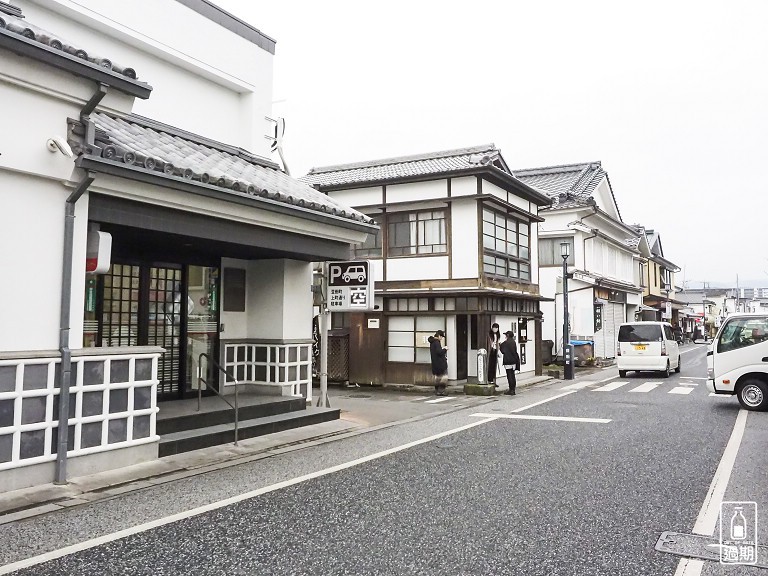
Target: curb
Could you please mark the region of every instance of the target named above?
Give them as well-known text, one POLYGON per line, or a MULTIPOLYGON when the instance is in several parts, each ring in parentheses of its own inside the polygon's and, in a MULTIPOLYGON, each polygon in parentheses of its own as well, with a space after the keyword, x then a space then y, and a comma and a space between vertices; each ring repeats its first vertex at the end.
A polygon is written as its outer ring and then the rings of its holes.
MULTIPOLYGON (((120 480, 113 483, 106 483, 97 489, 87 490, 78 489, 76 479, 71 483, 58 489, 45 484, 39 488, 41 493, 51 495, 34 502, 27 498, 26 503, 0 512, 0 526, 62 510, 88 504, 110 500, 129 493, 143 491, 170 482, 260 460, 282 454, 288 453, 401 425, 430 419, 467 409, 466 405, 447 409, 368 427, 357 427, 311 436, 256 450, 246 454, 234 454, 230 457, 194 466, 182 466, 161 458, 152 463, 166 468, 161 472, 134 476, 129 480, 120 480)), ((495 397, 488 397, 484 404, 493 401, 495 397)))

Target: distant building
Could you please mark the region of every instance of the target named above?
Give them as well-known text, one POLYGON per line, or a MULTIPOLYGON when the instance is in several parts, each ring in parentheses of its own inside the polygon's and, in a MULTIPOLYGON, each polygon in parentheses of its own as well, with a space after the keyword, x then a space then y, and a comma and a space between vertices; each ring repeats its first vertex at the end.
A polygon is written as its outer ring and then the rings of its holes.
POLYGON ((523 182, 547 195, 553 203, 539 214, 545 219, 539 223, 539 260, 541 293, 551 301, 541 303, 544 316, 544 338, 554 340, 557 349, 562 350, 563 308, 561 243, 567 243, 569 248, 568 266, 574 277, 569 282, 570 339, 574 342, 592 344, 594 357, 611 358, 615 357, 618 326, 628 320, 634 320, 642 307, 641 269, 645 259, 638 248, 642 234, 623 222, 607 173, 599 162, 514 170, 514 175, 523 182))
POLYGON ((510 330, 516 335, 522 362, 520 371, 541 374, 541 321, 538 258, 538 226, 542 221, 540 210, 551 203, 550 197, 515 178, 498 149, 492 144, 482 146, 312 169, 303 179, 336 201, 350 205, 372 218, 380 227, 380 232, 355 248, 352 257, 371 260, 375 273, 377 312, 361 314, 333 314, 336 332, 347 336, 349 353, 348 380, 355 382, 431 383, 428 337, 437 330, 445 330, 449 352, 449 379, 459 381, 477 378, 477 350, 488 348, 486 338, 493 322, 500 324, 502 333, 510 330))

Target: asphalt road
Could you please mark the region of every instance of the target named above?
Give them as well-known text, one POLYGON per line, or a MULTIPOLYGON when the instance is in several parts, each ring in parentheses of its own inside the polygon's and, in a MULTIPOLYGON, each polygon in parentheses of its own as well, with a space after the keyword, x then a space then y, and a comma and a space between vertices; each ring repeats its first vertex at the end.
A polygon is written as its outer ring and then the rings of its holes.
MULTIPOLYGON (((98 537, 80 550, 18 571, 22 575, 117 574, 276 574, 388 574, 675 575, 681 557, 653 550, 662 531, 692 532, 740 410, 735 398, 710 398, 705 387, 704 346, 695 346, 685 353, 682 373, 666 379, 648 373, 621 379, 613 368, 577 384, 555 382, 460 411, 217 472, 109 501, 0 527, 0 562, 9 563, 98 537), (108 536, 125 528, 123 537, 108 536), (194 516, 184 512, 200 506, 194 516)), ((751 413, 724 499, 756 500, 768 507, 764 486, 768 427, 763 414, 751 413)), ((763 570, 706 563, 696 574, 761 574, 763 570)))

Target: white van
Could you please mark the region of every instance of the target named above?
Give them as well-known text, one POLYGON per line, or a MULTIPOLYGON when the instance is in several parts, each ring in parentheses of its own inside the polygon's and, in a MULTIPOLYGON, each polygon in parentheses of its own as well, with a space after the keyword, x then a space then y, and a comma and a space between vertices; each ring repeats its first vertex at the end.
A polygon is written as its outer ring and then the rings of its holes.
POLYGON ((726 318, 709 348, 707 355, 707 386, 709 391, 717 394, 736 395, 742 407, 748 410, 768 410, 768 314, 735 314, 726 318))
POLYGON ((678 345, 671 324, 664 322, 634 322, 622 324, 619 329, 617 347, 617 363, 620 377, 625 378, 628 371, 658 371, 663 372, 665 377, 669 377, 672 368, 679 373, 681 368, 681 359, 678 345))

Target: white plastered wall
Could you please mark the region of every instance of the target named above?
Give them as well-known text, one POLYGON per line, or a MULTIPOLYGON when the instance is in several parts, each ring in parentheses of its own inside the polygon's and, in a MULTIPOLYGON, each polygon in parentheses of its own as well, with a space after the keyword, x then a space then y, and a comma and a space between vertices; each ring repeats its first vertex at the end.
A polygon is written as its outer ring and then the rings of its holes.
POLYGON ((474 197, 451 202, 451 229, 452 233, 451 246, 451 268, 452 278, 478 278, 478 214, 477 201, 474 197))
POLYGON ((134 68, 140 80, 149 83, 154 89, 150 99, 136 102, 135 112, 229 144, 237 145, 263 156, 269 155, 269 142, 263 136, 272 132, 272 125, 263 116, 271 114, 273 67, 273 55, 256 45, 173 0, 132 0, 130 4, 97 0, 18 0, 18 4, 30 22, 57 34, 89 52, 108 58, 119 65, 134 68))
MULTIPOLYGON (((222 268, 238 268, 246 270, 246 308, 244 312, 227 312, 222 309, 220 322, 226 326, 221 338, 226 340, 239 339, 295 340, 311 338, 312 314, 313 310, 311 293, 312 269, 311 263, 282 259, 249 261, 226 258, 222 258, 222 268)), ((222 295, 226 289, 222 272, 222 295)))

